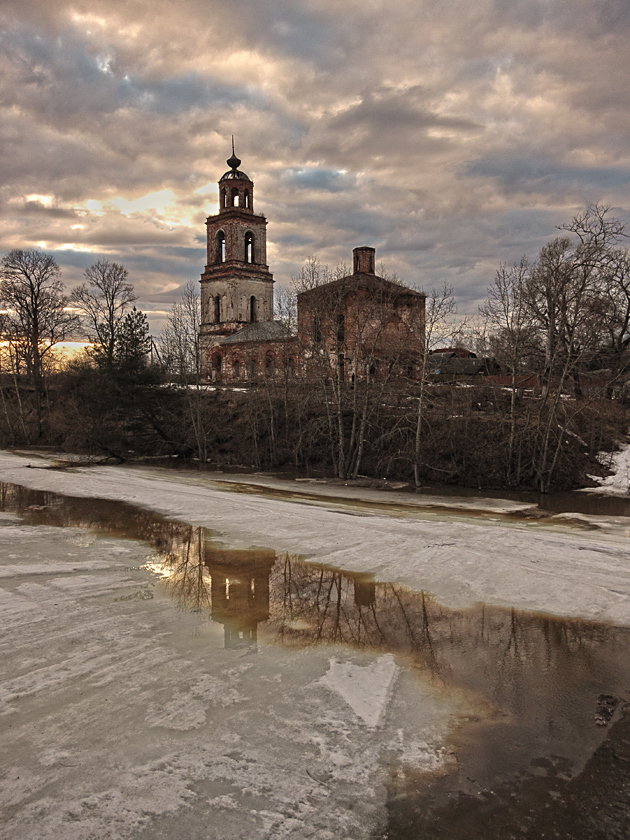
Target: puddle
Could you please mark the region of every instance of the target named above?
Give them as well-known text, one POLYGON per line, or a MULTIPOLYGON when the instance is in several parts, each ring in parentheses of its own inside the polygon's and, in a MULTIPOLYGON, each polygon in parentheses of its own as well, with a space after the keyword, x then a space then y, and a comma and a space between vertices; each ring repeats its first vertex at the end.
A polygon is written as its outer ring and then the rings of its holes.
POLYGON ((425 593, 312 563, 265 549, 235 550, 221 544, 209 530, 168 520, 125 503, 70 497, 0 483, 0 511, 19 513, 27 524, 86 527, 109 536, 144 540, 155 549, 153 569, 160 578, 159 588, 186 609, 200 612, 216 629, 217 644, 240 655, 268 645, 298 650, 320 645, 341 649, 392 654, 398 662, 448 692, 464 692, 480 715, 455 732, 451 746, 457 758, 457 769, 436 778, 401 764, 390 766, 388 828, 378 837, 402 840, 421 838, 599 837, 628 836, 614 831, 615 809, 604 818, 594 817, 616 800, 625 820, 630 810, 627 776, 630 771, 630 721, 625 713, 630 691, 630 630, 586 621, 570 620, 482 605, 462 610, 445 608, 425 593), (593 820, 607 832, 589 834, 587 828, 593 820), (571 833, 552 827, 561 822, 571 833))

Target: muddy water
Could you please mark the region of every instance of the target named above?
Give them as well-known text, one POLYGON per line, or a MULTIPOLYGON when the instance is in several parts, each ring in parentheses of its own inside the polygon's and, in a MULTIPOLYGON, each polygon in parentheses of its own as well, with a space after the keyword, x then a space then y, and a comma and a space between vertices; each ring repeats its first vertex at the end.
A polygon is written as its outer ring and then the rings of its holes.
POLYGON ((302 561, 296 557, 265 550, 236 551, 219 543, 210 531, 171 521, 124 503, 71 498, 0 483, 0 509, 19 513, 29 524, 88 527, 108 535, 145 540, 156 550, 155 567, 162 589, 186 608, 201 611, 222 628, 223 646, 236 651, 261 645, 306 646, 327 645, 394 653, 401 663, 449 690, 466 691, 480 715, 454 734, 452 746, 458 757, 458 770, 440 778, 420 776, 404 765, 390 767, 389 825, 382 838, 411 840, 417 838, 587 838, 630 837, 630 721, 624 712, 630 693, 630 630, 480 605, 466 610, 448 610, 423 593, 302 561))

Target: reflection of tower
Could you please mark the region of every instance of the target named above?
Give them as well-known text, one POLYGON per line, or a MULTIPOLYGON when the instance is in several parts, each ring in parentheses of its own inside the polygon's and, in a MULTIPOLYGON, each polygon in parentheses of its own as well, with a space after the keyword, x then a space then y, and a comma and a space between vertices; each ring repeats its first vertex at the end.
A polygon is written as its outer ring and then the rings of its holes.
POLYGON ((269 582, 270 574, 276 558, 275 552, 268 550, 230 550, 218 549, 207 542, 204 547, 204 562, 211 575, 211 618, 224 626, 225 648, 237 648, 255 646, 257 641, 257 625, 269 618, 269 582))
POLYGON ((362 607, 363 606, 368 607, 374 605, 376 600, 376 583, 362 579, 354 578, 354 598, 356 606, 362 607))

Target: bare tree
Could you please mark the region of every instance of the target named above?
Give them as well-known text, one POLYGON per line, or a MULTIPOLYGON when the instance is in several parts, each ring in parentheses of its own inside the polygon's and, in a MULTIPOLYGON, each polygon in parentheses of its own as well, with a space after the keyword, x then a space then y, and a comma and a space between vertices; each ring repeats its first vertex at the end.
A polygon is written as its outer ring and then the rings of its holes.
POLYGON ((615 248, 612 252, 604 274, 603 288, 601 295, 602 317, 601 352, 599 356, 600 366, 610 370, 610 379, 607 389, 607 396, 613 397, 615 386, 619 384, 628 370, 627 350, 630 345, 630 251, 615 248))
POLYGON ((166 323, 160 341, 165 362, 171 374, 176 377, 184 383, 199 384, 201 375, 201 359, 199 335, 200 327, 200 307, 198 285, 195 281, 189 281, 184 288, 180 301, 174 303, 166 319, 166 323))
POLYGON ((0 305, 7 310, 4 339, 10 342, 16 349, 16 365, 23 364, 33 384, 35 399, 36 434, 39 439, 42 432, 42 403, 45 386, 44 378, 46 358, 57 343, 70 337, 77 329, 77 318, 67 308, 68 300, 63 291, 59 267, 53 257, 34 250, 13 250, 4 256, 0 263, 0 305))
POLYGON ((128 282, 128 271, 120 264, 102 259, 84 271, 87 282, 72 290, 71 299, 81 311, 90 341, 95 343, 109 366, 113 364, 116 342, 120 329, 126 315, 137 298, 132 284, 128 282))
POLYGON ((348 275, 346 265, 340 265, 333 271, 320 267, 316 260, 310 258, 294 282, 300 295, 298 332, 303 348, 306 373, 319 381, 327 414, 331 452, 338 478, 356 478, 364 455, 368 425, 376 426, 376 418, 386 392, 394 377, 411 367, 417 368, 419 362, 422 324, 419 294, 398 282, 378 276, 348 275))
POLYGON ((433 289, 426 298, 424 329, 424 349, 420 375, 420 381, 418 397, 413 465, 414 469, 414 480, 417 487, 421 485, 420 472, 422 456, 424 413, 424 404, 429 371, 426 362, 426 357, 437 341, 441 341, 459 328, 450 326, 450 319, 456 310, 453 288, 446 283, 441 289, 433 289))
POLYGON ((207 461, 207 437, 203 421, 203 392, 201 380, 200 313, 200 303, 197 282, 189 281, 184 288, 181 300, 174 304, 167 318, 160 340, 163 358, 169 373, 185 388, 185 399, 194 434, 199 462, 207 461))
POLYGON ((618 240, 624 232, 623 223, 608 215, 609 208, 599 205, 592 205, 562 228, 574 235, 555 238, 543 248, 527 279, 525 286, 525 301, 533 321, 543 335, 545 354, 536 448, 532 465, 533 476, 539 489, 545 493, 549 488, 571 414, 565 408, 560 413, 562 392, 572 379, 575 399, 580 400, 582 396, 581 375, 585 362, 598 351, 606 321, 605 291, 618 240))
POLYGON ((500 339, 502 352, 499 361, 506 364, 511 374, 510 417, 510 428, 507 451, 507 479, 510 484, 513 478, 516 484, 520 482, 519 467, 513 477, 517 416, 517 390, 523 357, 531 344, 532 319, 526 303, 525 291, 530 269, 527 259, 523 257, 520 262, 509 268, 503 263, 496 272, 493 286, 488 289, 488 297, 481 310, 490 329, 495 331, 500 339))

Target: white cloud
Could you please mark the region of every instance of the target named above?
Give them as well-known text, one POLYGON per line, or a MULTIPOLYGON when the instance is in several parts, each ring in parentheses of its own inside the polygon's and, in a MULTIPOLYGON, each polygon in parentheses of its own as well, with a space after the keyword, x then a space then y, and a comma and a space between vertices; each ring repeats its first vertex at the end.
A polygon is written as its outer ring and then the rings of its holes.
POLYGON ((0 248, 39 247, 56 251, 68 282, 75 282, 89 258, 102 255, 127 263, 145 306, 158 308, 151 295, 163 295, 162 309, 174 289, 203 270, 204 216, 216 211, 216 182, 224 170, 233 133, 244 168, 256 182, 255 208, 267 214, 271 268, 281 283, 312 253, 328 264, 348 258, 354 244, 374 244, 389 267, 410 282, 429 287, 445 279, 453 283, 463 306, 474 306, 499 262, 533 256, 559 225, 590 201, 604 201, 628 215, 630 104, 627 61, 630 15, 623 0, 606 0, 596 5, 580 0, 497 0, 429 2, 425 0, 348 0, 343 5, 329 0, 183 0, 175 5, 169 0, 49 0, 4 0, 0 65, 1 127, 0 248))

